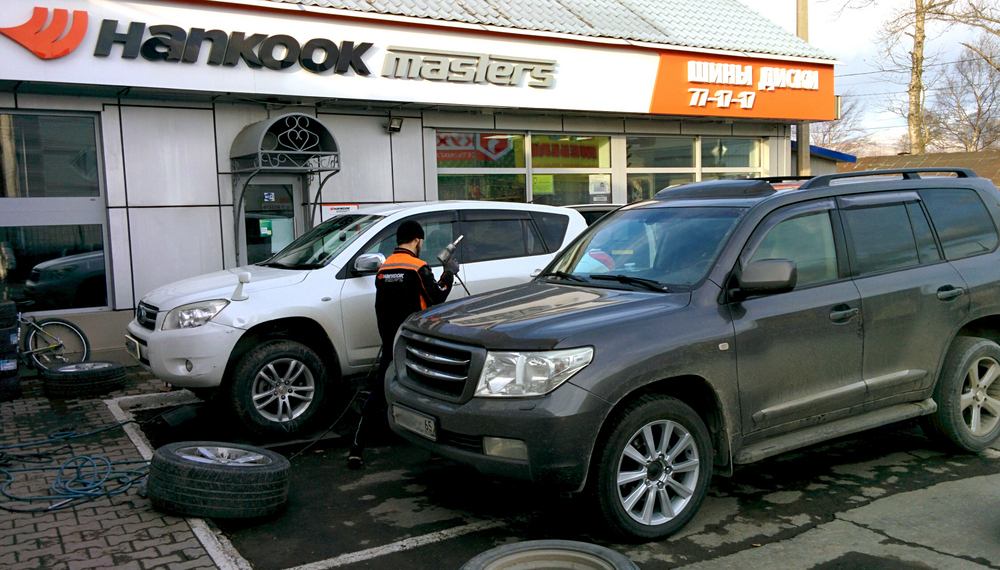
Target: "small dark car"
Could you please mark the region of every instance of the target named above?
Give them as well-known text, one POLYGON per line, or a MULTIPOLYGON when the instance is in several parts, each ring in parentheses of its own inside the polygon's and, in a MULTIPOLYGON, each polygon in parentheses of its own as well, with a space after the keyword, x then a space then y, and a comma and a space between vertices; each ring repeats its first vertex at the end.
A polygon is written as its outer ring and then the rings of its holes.
POLYGON ((992 445, 1000 434, 1000 259, 997 224, 1000 219, 1000 194, 992 183, 965 169, 909 170, 823 175, 781 192, 762 180, 714 181, 662 190, 655 198, 614 211, 581 234, 533 282, 447 304, 415 315, 401 327, 386 385, 392 429, 411 441, 489 474, 525 479, 566 492, 589 490, 610 528, 625 536, 647 539, 670 535, 689 521, 704 499, 713 472, 731 476, 735 466, 888 423, 921 416, 926 433, 963 452, 975 452, 992 445))

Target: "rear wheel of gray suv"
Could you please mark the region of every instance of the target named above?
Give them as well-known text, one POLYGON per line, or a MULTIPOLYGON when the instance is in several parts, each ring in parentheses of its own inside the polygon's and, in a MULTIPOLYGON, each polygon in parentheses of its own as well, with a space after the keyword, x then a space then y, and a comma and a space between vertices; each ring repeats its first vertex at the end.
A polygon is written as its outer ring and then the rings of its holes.
POLYGON ((1000 437, 1000 346, 990 340, 974 337, 957 337, 949 350, 934 393, 934 398, 938 406, 937 412, 925 419, 923 427, 930 436, 943 441, 964 452, 977 452, 990 446, 1000 437))
POLYGON ((301 343, 289 340, 275 340, 258 346, 246 353, 234 370, 230 394, 235 411, 243 422, 254 431, 263 434, 281 434, 295 432, 312 418, 322 403, 327 374, 325 365, 314 351, 301 343))
POLYGON ((662 538, 675 532, 687 523, 698 509, 706 494, 712 472, 713 452, 708 431, 700 417, 689 406, 672 397, 647 395, 634 402, 619 417, 618 422, 599 448, 595 489, 598 506, 614 530, 627 537, 647 539, 662 538))

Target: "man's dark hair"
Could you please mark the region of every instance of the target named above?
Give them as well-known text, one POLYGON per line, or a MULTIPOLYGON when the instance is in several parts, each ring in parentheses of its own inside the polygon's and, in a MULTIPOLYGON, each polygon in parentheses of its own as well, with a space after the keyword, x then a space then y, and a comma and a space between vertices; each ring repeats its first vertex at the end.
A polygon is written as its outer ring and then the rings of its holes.
POLYGON ((397 245, 408 243, 416 239, 422 239, 425 237, 423 228, 418 222, 411 220, 407 220, 402 223, 397 230, 396 237, 397 245))

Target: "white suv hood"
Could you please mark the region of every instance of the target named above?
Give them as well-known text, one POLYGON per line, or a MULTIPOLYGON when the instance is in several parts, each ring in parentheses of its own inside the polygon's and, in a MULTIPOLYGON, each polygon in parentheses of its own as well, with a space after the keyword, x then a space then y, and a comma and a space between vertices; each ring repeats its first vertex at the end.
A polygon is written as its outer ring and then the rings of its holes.
POLYGON ((244 292, 248 294, 259 291, 289 286, 302 282, 311 271, 307 270, 291 270, 258 266, 245 266, 237 268, 206 274, 175 282, 153 290, 143 300, 161 310, 169 310, 182 305, 199 301, 215 299, 230 299, 238 283, 238 274, 244 272, 251 273, 250 282, 244 285, 244 292))

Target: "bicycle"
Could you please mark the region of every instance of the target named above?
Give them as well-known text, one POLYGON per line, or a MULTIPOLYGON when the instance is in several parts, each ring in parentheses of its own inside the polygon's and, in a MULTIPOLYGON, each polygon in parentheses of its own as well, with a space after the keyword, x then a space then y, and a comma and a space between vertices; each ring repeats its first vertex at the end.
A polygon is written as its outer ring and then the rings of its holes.
POLYGON ((90 351, 89 341, 81 329, 71 322, 57 318, 37 319, 23 315, 22 308, 30 306, 33 302, 17 302, 17 355, 27 368, 36 368, 44 371, 54 366, 82 362, 88 360, 90 351))

